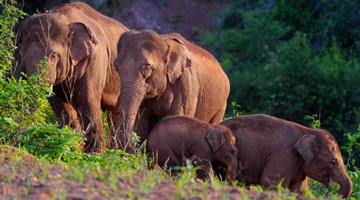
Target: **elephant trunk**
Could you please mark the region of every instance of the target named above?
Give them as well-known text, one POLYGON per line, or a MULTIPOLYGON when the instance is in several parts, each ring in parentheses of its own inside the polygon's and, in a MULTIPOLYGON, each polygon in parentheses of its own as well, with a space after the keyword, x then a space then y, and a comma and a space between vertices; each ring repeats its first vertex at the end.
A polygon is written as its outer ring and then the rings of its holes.
POLYGON ((330 178, 336 182, 340 185, 340 189, 338 193, 340 199, 341 198, 347 198, 351 195, 353 186, 350 178, 347 174, 345 170, 346 169, 338 169, 333 172, 330 173, 330 178))
POLYGON ((233 183, 231 182, 234 181, 236 179, 237 173, 237 168, 233 168, 231 166, 229 170, 230 170, 229 176, 228 174, 228 179, 229 183, 233 183))
POLYGON ((131 140, 131 135, 133 131, 135 122, 140 105, 144 96, 143 91, 140 87, 137 86, 137 84, 131 83, 122 83, 122 89, 120 97, 121 115, 123 120, 122 121, 120 131, 120 143, 119 141, 120 148, 126 151, 133 151, 130 138, 131 140))

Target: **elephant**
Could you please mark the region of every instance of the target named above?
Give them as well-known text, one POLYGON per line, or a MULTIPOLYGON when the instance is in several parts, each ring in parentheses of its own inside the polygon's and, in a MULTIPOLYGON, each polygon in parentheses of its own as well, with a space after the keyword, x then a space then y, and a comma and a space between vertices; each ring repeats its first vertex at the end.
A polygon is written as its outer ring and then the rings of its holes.
POLYGON ((245 184, 259 184, 264 187, 268 187, 276 185, 283 179, 282 186, 300 194, 304 193, 304 188, 307 188, 307 176, 322 183, 328 188, 330 178, 340 184, 339 197, 347 198, 351 195, 352 189, 352 182, 345 170, 342 157, 337 143, 333 136, 325 130, 308 128, 296 123, 284 120, 267 115, 259 114, 253 115, 245 115, 232 118, 220 123, 220 125, 227 127, 232 131, 236 139, 236 146, 238 150, 239 170, 242 173, 238 173, 237 180, 241 181, 245 184))
MULTIPOLYGON (((238 166, 237 155, 237 149, 235 146, 235 138, 230 129, 220 125, 213 125, 200 120, 184 116, 170 116, 164 118, 154 126, 154 127, 150 132, 147 141, 147 150, 157 156, 157 163, 162 167, 167 167, 172 168, 175 166, 184 166, 187 158, 191 158, 192 160, 193 166, 201 166, 201 168, 196 171, 197 177, 201 179, 209 178, 210 169, 214 168, 215 174, 219 175, 230 183, 235 180, 237 173, 238 166)), ((172 172, 176 172, 174 169, 172 172)))
POLYGON ((49 102, 60 124, 66 124, 82 133, 82 128, 86 131, 84 136, 85 144, 82 151, 89 153, 94 152, 103 153, 106 145, 101 117, 101 110, 108 111, 108 120, 115 123, 120 121, 120 116, 114 115, 118 112, 117 103, 120 93, 120 77, 113 63, 117 55, 117 43, 121 35, 128 29, 120 23, 99 13, 84 3, 80 2, 73 2, 75 3, 64 4, 52 9, 46 13, 33 15, 27 18, 22 22, 20 30, 20 53, 26 68, 27 75, 39 72, 39 65, 40 61, 45 59, 49 64, 46 68, 48 81, 53 87, 54 96, 48 98, 49 102))
POLYGON ((198 46, 186 40, 180 35, 176 33, 172 33, 160 35, 153 31, 149 30, 141 31, 129 31, 123 34, 120 39, 118 45, 118 52, 119 54, 114 63, 120 75, 122 88, 119 100, 122 120, 119 136, 121 145, 123 149, 133 149, 133 145, 129 142, 131 133, 136 132, 140 138, 140 142, 144 141, 147 137, 152 127, 163 117, 174 115, 179 115, 193 117, 214 124, 221 122, 226 108, 226 103, 230 88, 230 84, 228 78, 217 61, 210 53, 198 46))

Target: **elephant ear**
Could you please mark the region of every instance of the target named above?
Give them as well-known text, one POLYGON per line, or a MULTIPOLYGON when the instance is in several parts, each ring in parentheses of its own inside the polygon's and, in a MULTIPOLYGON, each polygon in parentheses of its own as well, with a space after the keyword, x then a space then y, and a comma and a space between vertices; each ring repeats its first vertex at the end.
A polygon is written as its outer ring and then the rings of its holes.
POLYGON ((180 40, 176 38, 169 38, 171 39, 167 39, 167 41, 169 48, 166 56, 167 76, 171 84, 175 84, 176 80, 178 79, 185 68, 190 67, 191 67, 191 63, 190 54, 184 43, 180 40))
POLYGON ((75 22, 68 25, 70 29, 69 35, 70 49, 70 54, 71 60, 74 66, 75 66, 82 60, 86 57, 90 55, 93 51, 98 42, 97 38, 96 37, 90 28, 84 24, 79 22, 75 22))
POLYGON ((214 129, 209 132, 206 136, 206 138, 210 145, 213 151, 214 152, 215 152, 224 144, 225 140, 225 135, 224 137, 225 131, 223 129, 214 127, 214 129))
POLYGON ((316 137, 317 136, 311 135, 304 135, 303 137, 299 139, 295 145, 296 150, 298 151, 304 160, 305 161, 305 165, 308 166, 313 158, 314 158, 317 152, 316 137))

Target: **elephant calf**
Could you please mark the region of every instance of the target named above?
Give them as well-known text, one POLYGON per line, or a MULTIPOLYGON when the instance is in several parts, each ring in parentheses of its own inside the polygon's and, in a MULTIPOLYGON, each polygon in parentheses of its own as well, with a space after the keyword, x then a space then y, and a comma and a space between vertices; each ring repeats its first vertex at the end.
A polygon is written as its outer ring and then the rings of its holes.
POLYGON ((239 167, 242 173, 237 175, 237 179, 247 184, 259 184, 265 187, 273 186, 278 184, 283 179, 282 185, 292 191, 303 192, 303 188, 307 186, 307 176, 328 186, 330 178, 334 181, 340 184, 339 196, 345 198, 349 197, 352 191, 352 183, 345 170, 342 157, 337 143, 332 135, 328 132, 324 130, 307 128, 298 124, 266 115, 244 115, 224 121, 220 125, 225 126, 232 130, 236 139, 236 145, 238 152, 239 167))
POLYGON ((219 125, 215 126, 199 120, 188 117, 180 116, 172 116, 163 119, 153 128, 148 137, 147 148, 150 152, 155 152, 158 156, 158 163, 162 168, 166 163, 166 167, 183 166, 185 162, 185 158, 191 158, 194 166, 203 166, 199 169, 196 172, 198 178, 203 179, 207 178, 212 166, 214 169, 216 174, 220 175, 230 182, 235 179, 237 171, 237 150, 235 146, 235 138, 232 133, 228 128, 219 125))

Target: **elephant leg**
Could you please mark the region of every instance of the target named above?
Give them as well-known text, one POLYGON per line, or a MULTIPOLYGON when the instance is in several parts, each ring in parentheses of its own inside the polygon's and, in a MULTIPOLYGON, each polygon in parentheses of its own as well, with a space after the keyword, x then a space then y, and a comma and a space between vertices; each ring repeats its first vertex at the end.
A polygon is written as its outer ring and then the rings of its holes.
POLYGON ((157 163, 154 163, 162 167, 165 172, 169 172, 171 176, 177 176, 179 172, 179 170, 178 169, 174 169, 174 166, 182 166, 182 160, 176 158, 178 157, 172 152, 167 152, 167 150, 163 149, 161 149, 154 151, 150 149, 148 150, 153 152, 153 157, 157 163))
POLYGON ((285 188, 289 188, 290 181, 290 177, 282 173, 283 172, 288 172, 292 170, 293 169, 287 169, 282 166, 278 166, 281 165, 277 162, 275 161, 273 162, 268 162, 265 167, 262 174, 260 182, 261 186, 265 188, 272 187, 278 185, 282 180, 282 186, 285 188))
POLYGON ((85 133, 84 139, 85 141, 85 145, 83 151, 87 153, 97 152, 98 153, 105 153, 105 141, 101 113, 101 108, 100 104, 101 100, 101 95, 95 95, 100 93, 95 90, 89 90, 87 86, 83 87, 81 92, 75 91, 79 94, 77 103, 79 104, 78 106, 80 109, 80 113, 83 121, 85 133))
POLYGON ((120 131, 121 116, 114 110, 116 109, 108 109, 107 112, 108 131, 108 138, 109 142, 108 145, 108 149, 118 149, 119 147, 117 143, 118 136, 117 132, 118 134, 120 131))
POLYGON ((149 109, 143 108, 140 107, 136 122, 135 121, 134 129, 136 133, 140 138, 140 144, 142 144, 147 138, 150 131, 150 125, 151 125, 153 120, 151 111, 149 109))
POLYGON ((210 161, 206 159, 202 159, 196 156, 193 156, 192 159, 192 163, 194 167, 200 167, 200 168, 196 170, 196 174, 197 178, 202 179, 202 180, 209 179, 210 181, 210 176, 214 174, 212 170, 212 166, 210 161))
POLYGON ((226 101, 225 103, 215 114, 212 118, 209 123, 214 124, 218 124, 223 121, 224 113, 225 115, 226 105, 226 101))
POLYGON ((306 191, 308 188, 308 181, 306 175, 304 175, 304 179, 302 180, 297 181, 295 182, 291 182, 289 187, 290 191, 300 193, 298 194, 304 195, 306 191))
POLYGON ((87 105, 83 105, 80 110, 81 110, 81 114, 84 124, 85 132, 85 143, 84 152, 89 153, 95 152, 100 153, 104 153, 105 151, 105 141, 102 121, 100 107, 90 103, 87 105))
POLYGON ((73 105, 66 101, 65 102, 65 98, 60 97, 63 96, 60 94, 56 94, 56 96, 51 97, 48 99, 51 106, 56 116, 58 123, 62 126, 67 125, 69 126, 76 131, 80 133, 81 133, 81 124, 78 118, 78 114, 76 110, 73 106, 73 105))

